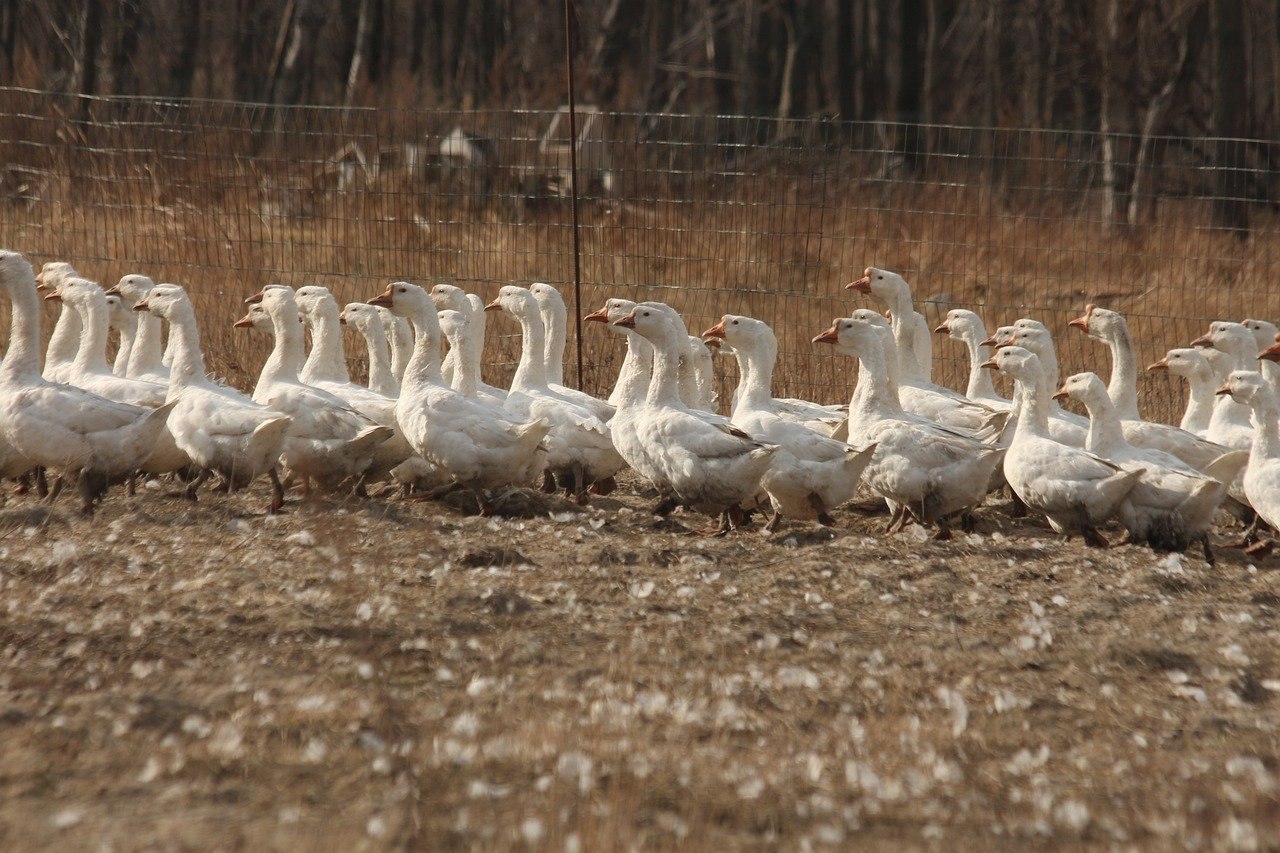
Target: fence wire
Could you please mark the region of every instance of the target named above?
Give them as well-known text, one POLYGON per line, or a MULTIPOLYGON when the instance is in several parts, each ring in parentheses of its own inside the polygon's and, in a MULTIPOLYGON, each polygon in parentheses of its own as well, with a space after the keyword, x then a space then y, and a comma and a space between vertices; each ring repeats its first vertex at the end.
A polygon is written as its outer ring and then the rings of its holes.
MULTIPOLYGON (((1056 334, 1064 372, 1109 369, 1106 351, 1066 325, 1090 301, 1126 313, 1144 364, 1193 339, 1211 319, 1279 319, 1277 185, 1266 148, 1256 142, 992 128, 579 111, 578 140, 583 305, 573 306, 568 117, 561 111, 419 111, 267 106, 228 102, 74 97, 0 88, 3 242, 36 262, 64 258, 103 283, 133 271, 186 285, 198 305, 210 369, 242 386, 252 385, 267 343, 231 329, 244 297, 270 282, 326 284, 341 301, 368 299, 392 279, 455 283, 489 300, 501 284, 544 281, 561 286, 572 309, 585 314, 611 296, 669 301, 697 332, 731 312, 769 321, 780 338, 774 393, 831 402, 847 400, 857 373, 852 363, 808 341, 853 307, 879 307, 843 289, 868 264, 902 272, 932 325, 954 306, 974 309, 993 328, 1023 315, 1042 319, 1056 334), (1224 213, 1248 216, 1248 230, 1214 228, 1224 213), (1236 166, 1224 181, 1220 162, 1236 166)), ((606 393, 622 356, 618 339, 595 327, 584 330, 586 389, 606 393)), ((491 327, 485 379, 505 384, 516 356, 516 327, 498 318, 491 327)), ((1148 416, 1176 420, 1185 391, 1169 377, 1143 376, 1140 390, 1148 416)), ((937 340, 934 379, 963 389, 968 363, 959 344, 937 340)), ((733 364, 722 364, 722 398, 735 380, 733 364)), ((354 363, 365 349, 348 341, 354 363)))

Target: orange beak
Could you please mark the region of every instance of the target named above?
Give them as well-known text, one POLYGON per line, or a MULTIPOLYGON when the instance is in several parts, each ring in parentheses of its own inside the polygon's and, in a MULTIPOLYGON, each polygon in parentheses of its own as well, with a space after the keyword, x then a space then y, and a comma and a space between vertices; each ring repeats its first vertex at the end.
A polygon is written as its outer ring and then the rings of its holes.
POLYGON ((1265 360, 1275 362, 1280 362, 1280 343, 1277 343, 1262 351, 1258 356, 1259 360, 1265 360))
POLYGON ((501 297, 497 297, 485 306, 484 311, 493 311, 502 310, 501 297))
POLYGON ((1146 368, 1148 372, 1168 371, 1170 368, 1166 357, 1150 365, 1146 368))
POLYGON ((980 368, 995 370, 999 370, 1000 369, 995 359, 990 359, 980 364, 980 368))
POLYGON ((121 296, 122 294, 117 283, 105 291, 104 292, 105 295, 110 296, 114 295, 117 296, 121 296))
POLYGON ((236 321, 233 325, 234 328, 253 328, 253 321, 250 315, 246 314, 245 316, 236 321))
POLYGON ((1224 395, 1230 395, 1231 391, 1230 387, 1226 383, 1224 385, 1215 390, 1215 396, 1224 395))
POLYGON ((1202 335, 1191 342, 1191 346, 1202 348, 1213 348, 1213 343, 1210 332, 1202 335))
POLYGON ((1059 389, 1056 393, 1052 395, 1052 398, 1059 401, 1067 399, 1069 396, 1068 392, 1064 389, 1059 389))
POLYGON ((44 282, 43 279, 44 273, 41 271, 35 275, 35 280, 38 286, 42 287, 44 282))
POLYGON ((714 351, 720 350, 722 343, 721 339, 719 337, 711 336, 703 336, 703 343, 710 349, 714 351))
POLYGON ((837 327, 834 323, 831 327, 813 338, 811 343, 825 343, 834 344, 838 342, 838 331, 837 327))
POLYGON ((997 350, 1008 347, 1016 345, 1012 338, 1009 338, 1004 340, 996 342, 993 348, 997 350))
POLYGON ((137 312, 144 311, 149 311, 149 304, 145 298, 134 305, 133 311, 137 312))
POLYGON ((608 323, 608 312, 607 308, 601 308, 587 315, 583 318, 584 322, 597 322, 608 323))
POLYGON ((1090 316, 1096 308, 1096 304, 1090 303, 1086 307, 1084 315, 1069 321, 1068 326, 1078 328, 1087 333, 1089 329, 1089 320, 1090 316))
POLYGON ((339 317, 339 323, 342 325, 347 325, 348 323, 345 313, 341 313, 339 317))
POLYGON ((369 300, 367 304, 388 308, 392 308, 393 298, 392 286, 388 286, 383 293, 369 300))
POLYGON ((265 290, 260 290, 259 292, 243 299, 244 304, 256 304, 261 302, 264 296, 265 290))
POLYGON ((703 338, 718 338, 722 339, 726 337, 727 333, 723 319, 719 323, 703 332, 702 335, 703 338))
POLYGON ((995 336, 991 335, 985 339, 980 342, 979 346, 985 346, 990 347, 995 346, 998 342, 995 336))
POLYGON ((50 301, 61 302, 61 296, 58 291, 49 291, 44 297, 44 301, 50 301))
POLYGON ((631 313, 626 316, 621 318, 613 323, 613 325, 624 328, 635 328, 635 317, 634 313, 631 313))
POLYGON ((935 333, 940 334, 949 335, 951 331, 950 327, 948 323, 943 323, 935 328, 934 331, 935 333))
POLYGON ((861 278, 847 284, 846 289, 853 290, 861 294, 871 294, 871 278, 869 273, 861 278))

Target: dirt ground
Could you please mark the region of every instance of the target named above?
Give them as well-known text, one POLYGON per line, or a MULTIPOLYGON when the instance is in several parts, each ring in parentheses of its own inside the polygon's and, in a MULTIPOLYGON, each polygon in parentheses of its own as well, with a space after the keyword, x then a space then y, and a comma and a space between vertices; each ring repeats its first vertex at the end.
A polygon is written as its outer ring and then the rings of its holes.
POLYGON ((1252 566, 1241 552, 1219 547, 1219 566, 1128 546, 1093 552, 988 506, 977 533, 944 544, 921 540, 918 529, 883 537, 884 515, 865 504, 842 509, 832 531, 792 525, 767 538, 751 531, 715 541, 689 534, 702 517, 654 518, 632 482, 585 511, 553 497, 514 496, 503 519, 468 517, 462 504, 347 500, 298 505, 276 519, 258 514, 267 495, 205 496, 197 506, 149 488, 130 499, 115 491, 92 521, 75 516, 70 501, 46 509, 30 498, 9 498, 0 523, 0 849, 638 849, 1039 847, 1268 848, 1280 837, 1279 557, 1252 566))

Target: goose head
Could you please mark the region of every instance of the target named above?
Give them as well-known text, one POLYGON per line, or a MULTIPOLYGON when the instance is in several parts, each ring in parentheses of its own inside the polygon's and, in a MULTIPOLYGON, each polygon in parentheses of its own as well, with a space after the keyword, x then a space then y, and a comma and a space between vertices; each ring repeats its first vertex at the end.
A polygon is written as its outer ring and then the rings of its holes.
POLYGON ((126 308, 121 297, 117 294, 108 294, 105 298, 108 314, 108 324, 110 329, 118 330, 132 330, 136 328, 137 318, 131 309, 126 308))
POLYGON ((35 276, 37 291, 43 296, 52 290, 56 290, 65 279, 79 275, 73 265, 64 261, 51 261, 43 264, 40 271, 35 276))
POLYGON ((1273 323, 1265 320, 1245 319, 1241 324, 1253 334, 1260 352, 1271 346, 1273 342, 1280 339, 1280 327, 1273 323))
POLYGON ((136 305, 138 301, 144 298, 156 284, 150 277, 140 274, 128 274, 121 277, 118 282, 106 291, 107 296, 119 295, 126 307, 136 305))
POLYGON ((606 324, 606 328, 617 334, 626 335, 627 329, 617 326, 616 322, 631 313, 637 306, 636 302, 629 300, 617 298, 611 298, 606 301, 603 307, 583 317, 584 322, 598 322, 606 324))
POLYGON ((245 328, 250 329, 260 334, 274 335, 274 327, 271 316, 264 306, 260 304, 251 304, 247 310, 247 314, 232 325, 237 328, 245 328))
POLYGON ((833 319, 831 327, 813 338, 811 342, 832 344, 841 352, 859 357, 873 348, 883 349, 882 338, 876 327, 867 321, 851 317, 833 319))
POLYGON ((1253 371, 1243 371, 1237 370, 1229 374, 1221 386, 1215 391, 1215 395, 1228 395, 1237 403, 1251 406, 1266 399, 1272 393, 1269 385, 1259 372, 1253 371))
POLYGON ((1091 409, 1104 398, 1108 399, 1106 386, 1098 376, 1091 372, 1083 372, 1068 377, 1053 396, 1055 400, 1075 399, 1091 409))
POLYGON ((57 289, 48 289, 44 297, 46 301, 61 301, 77 307, 89 305, 96 297, 102 297, 105 304, 105 297, 101 288, 98 284, 77 276, 63 279, 57 289))
POLYGON ((371 305, 388 309, 396 316, 408 318, 425 314, 436 314, 435 307, 427 291, 420 286, 404 281, 395 281, 388 285, 383 293, 366 301, 371 305))
POLYGON ((1035 353, 1023 347, 1010 344, 997 350, 993 357, 982 364, 983 368, 997 370, 1008 375, 1028 387, 1034 387, 1041 371, 1040 361, 1035 353))
POLYGON ((1122 315, 1118 312, 1100 307, 1090 302, 1086 307, 1084 314, 1080 317, 1070 320, 1068 326, 1080 329, 1093 339, 1105 342, 1116 340, 1121 336, 1127 333, 1127 325, 1122 315))
POLYGON ((1189 379, 1212 379, 1214 372, 1204 350, 1193 348, 1175 348, 1168 351, 1162 359, 1148 366, 1147 370, 1153 372, 1166 372, 1189 379))
POLYGON ((9 292, 19 289, 38 289, 33 268, 23 255, 15 251, 0 249, 0 286, 9 292))
POLYGON ((442 282, 434 285, 429 292, 430 298, 438 311, 448 310, 463 311, 469 311, 465 291, 460 287, 442 282))
POLYGON ((1214 321, 1206 333, 1192 341, 1192 346, 1220 350, 1232 356, 1243 357, 1250 355, 1258 350, 1254 335, 1243 324, 1229 321, 1214 321))
POLYGON ((442 331, 451 349, 461 347, 470 324, 468 317, 458 310, 446 309, 438 312, 438 321, 442 331))
POLYGON ((328 288, 320 285, 306 285, 295 290, 294 297, 299 309, 305 318, 312 320, 328 315, 337 315, 339 311, 338 303, 328 288))
POLYGON ((979 342, 979 346, 995 347, 1002 341, 1011 337, 1017 329, 1012 325, 999 326, 988 336, 979 342))
MULTIPOLYGON (((138 312, 146 312, 172 322, 178 314, 192 311, 189 297, 181 286, 174 284, 161 284, 152 286, 142 299, 134 304, 133 311, 138 312)), ((258 312, 266 317, 265 311, 259 308, 258 312)))
POLYGON ((1019 328, 1015 325, 1012 332, 995 343, 997 349, 1011 347, 1020 347, 1036 355, 1038 359, 1053 351, 1053 343, 1051 334, 1045 329, 1030 327, 1019 328))
POLYGON ((891 330, 891 323, 889 318, 877 311, 871 309, 861 308, 851 312, 850 317, 879 328, 891 330))
POLYGON ((902 296, 910 297, 910 288, 906 281, 897 273, 873 267, 869 267, 864 270, 864 276, 848 284, 846 288, 865 295, 872 295, 886 302, 892 302, 902 296))
POLYGON ((985 326, 980 316, 974 312, 966 309, 950 309, 947 314, 944 322, 934 329, 934 333, 946 335, 952 339, 963 342, 970 341, 980 341, 986 337, 985 326))
POLYGON ((528 289, 514 285, 505 285, 500 289, 497 297, 485 306, 485 311, 504 311, 511 316, 517 319, 539 315, 537 303, 533 295, 528 289))
POLYGON ((563 312, 567 310, 561 293, 553 286, 544 282, 533 282, 528 289, 535 299, 540 309, 545 312, 563 312))
POLYGON ((672 309, 661 303, 646 302, 637 304, 633 310, 625 316, 613 322, 612 325, 624 329, 631 329, 636 333, 657 345, 669 345, 673 351, 680 353, 687 348, 687 343, 677 331, 671 317, 672 309))
POLYGON ((339 322, 344 325, 349 325, 365 335, 385 333, 385 326, 381 309, 363 302, 352 302, 345 305, 339 315, 339 322))
POLYGON ((776 337, 768 325, 760 320, 746 316, 725 314, 720 322, 703 332, 700 339, 705 343, 715 340, 717 345, 722 341, 734 349, 746 352, 764 350, 771 347, 776 351, 776 337))
POLYGON ((259 292, 247 297, 242 301, 246 304, 257 304, 261 302, 265 293, 270 290, 283 290, 288 291, 291 295, 293 292, 293 288, 287 285, 278 283, 269 283, 262 288, 259 292))

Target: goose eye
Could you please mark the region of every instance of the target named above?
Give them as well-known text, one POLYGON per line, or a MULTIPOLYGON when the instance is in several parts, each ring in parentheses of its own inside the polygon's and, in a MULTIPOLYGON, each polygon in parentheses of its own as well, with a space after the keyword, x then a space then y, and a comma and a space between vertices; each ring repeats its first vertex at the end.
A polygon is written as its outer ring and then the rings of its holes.
POLYGON ((877 278, 877 280, 883 280, 884 276, 882 275, 878 275, 877 278))
POLYGON ((732 325, 739 325, 739 321, 738 320, 734 320, 732 323, 732 325))

